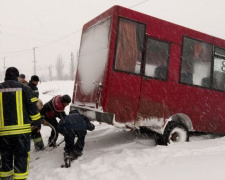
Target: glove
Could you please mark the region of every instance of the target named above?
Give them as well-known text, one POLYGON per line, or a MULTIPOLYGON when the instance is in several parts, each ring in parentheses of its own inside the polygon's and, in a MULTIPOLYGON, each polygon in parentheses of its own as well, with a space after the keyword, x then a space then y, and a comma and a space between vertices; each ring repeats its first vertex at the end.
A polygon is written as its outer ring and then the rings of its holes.
POLYGON ((95 125, 89 122, 87 125, 87 130, 92 131, 95 129, 95 125))
POLYGON ((95 129, 95 125, 90 122, 89 118, 88 118, 84 116, 83 117, 86 121, 86 129, 90 131, 93 131, 95 129))
MULTIPOLYGON (((32 126, 37 127, 34 129, 36 129, 40 130, 41 128, 41 120, 36 120, 32 122, 31 125, 32 126)), ((33 128, 32 127, 32 129, 33 129, 33 128)))

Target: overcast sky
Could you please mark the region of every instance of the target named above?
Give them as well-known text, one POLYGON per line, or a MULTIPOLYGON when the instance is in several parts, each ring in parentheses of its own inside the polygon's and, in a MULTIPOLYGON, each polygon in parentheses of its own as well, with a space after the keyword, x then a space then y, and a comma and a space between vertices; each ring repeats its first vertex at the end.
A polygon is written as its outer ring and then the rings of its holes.
POLYGON ((58 55, 62 56, 65 65, 64 72, 69 71, 69 66, 71 51, 76 55, 79 48, 80 39, 82 26, 87 22, 114 5, 120 5, 162 19, 187 27, 215 36, 220 38, 225 39, 225 0, 0 0, 0 79, 2 79, 3 74, 4 58, 6 67, 13 66, 18 68, 20 72, 26 74, 28 81, 33 72, 33 66, 34 54, 33 50, 34 46, 37 64, 37 75, 48 74, 48 69, 50 66, 54 69, 56 59, 58 55))

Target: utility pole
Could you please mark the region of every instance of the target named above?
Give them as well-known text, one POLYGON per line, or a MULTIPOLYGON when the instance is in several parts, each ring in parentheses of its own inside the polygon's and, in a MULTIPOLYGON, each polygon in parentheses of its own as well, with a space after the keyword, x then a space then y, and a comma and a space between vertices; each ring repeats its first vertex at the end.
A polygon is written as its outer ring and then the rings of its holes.
POLYGON ((5 60, 6 56, 4 58, 4 68, 3 66, 4 70, 4 74, 5 74, 6 68, 5 64, 5 60))
POLYGON ((52 81, 52 75, 51 64, 49 67, 49 81, 52 81))
POLYGON ((75 69, 74 62, 74 56, 72 52, 71 53, 71 59, 70 70, 70 74, 71 80, 74 80, 75 69))
POLYGON ((34 64, 34 75, 36 75, 36 62, 37 62, 35 58, 35 48, 37 47, 33 47, 34 55, 34 62, 33 60, 34 64))

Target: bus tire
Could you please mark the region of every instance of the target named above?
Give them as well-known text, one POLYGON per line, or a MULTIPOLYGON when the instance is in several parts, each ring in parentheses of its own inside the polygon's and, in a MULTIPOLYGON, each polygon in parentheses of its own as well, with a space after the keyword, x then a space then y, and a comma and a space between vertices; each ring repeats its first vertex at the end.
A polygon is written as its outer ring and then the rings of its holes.
POLYGON ((154 137, 156 144, 157 145, 166 145, 163 135, 156 132, 154 133, 154 137))
POLYGON ((189 141, 189 135, 187 127, 183 124, 178 122, 172 121, 173 122, 169 122, 166 127, 164 132, 163 137, 165 144, 166 145, 176 143, 183 143, 189 141))

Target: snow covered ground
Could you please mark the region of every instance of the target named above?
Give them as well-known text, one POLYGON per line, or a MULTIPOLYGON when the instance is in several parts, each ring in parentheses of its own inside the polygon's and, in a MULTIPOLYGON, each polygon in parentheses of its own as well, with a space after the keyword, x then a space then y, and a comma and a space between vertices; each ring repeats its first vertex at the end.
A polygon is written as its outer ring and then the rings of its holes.
MULTIPOLYGON (((182 144, 175 144, 167 146, 156 146, 153 137, 140 134, 134 131, 125 131, 106 124, 100 124, 95 121, 96 129, 86 135, 86 143, 83 156, 77 160, 72 162, 71 168, 59 168, 63 162, 63 151, 64 143, 51 151, 44 150, 39 152, 35 152, 32 142, 31 153, 31 158, 29 176, 29 180, 117 180, 145 180, 149 179, 156 180, 198 180, 202 179, 207 180, 221 180, 225 178, 225 172, 224 168, 225 160, 225 137, 215 138, 217 137, 212 135, 190 136, 190 142, 182 144)), ((38 85, 40 92, 40 97, 44 103, 51 99, 55 95, 59 95, 67 94, 72 95, 73 87, 73 81, 44 82, 38 85)), ((51 128, 42 126, 42 135, 46 145, 47 141, 51 128)), ((61 142, 64 138, 60 135, 57 143, 61 142)), ((65 110, 68 112, 69 108, 65 110)))

